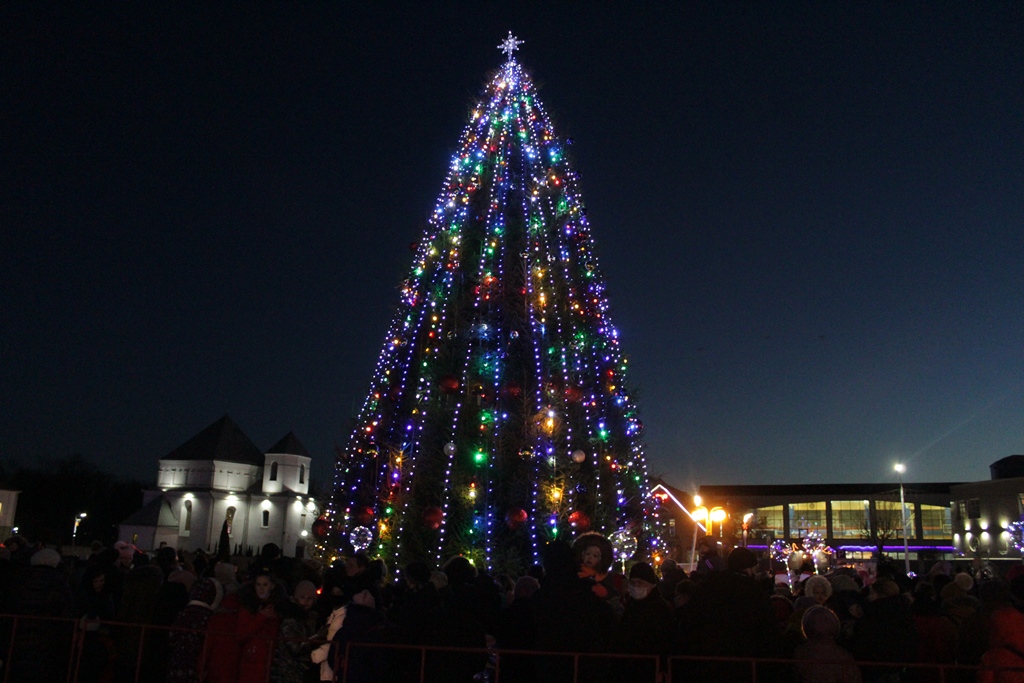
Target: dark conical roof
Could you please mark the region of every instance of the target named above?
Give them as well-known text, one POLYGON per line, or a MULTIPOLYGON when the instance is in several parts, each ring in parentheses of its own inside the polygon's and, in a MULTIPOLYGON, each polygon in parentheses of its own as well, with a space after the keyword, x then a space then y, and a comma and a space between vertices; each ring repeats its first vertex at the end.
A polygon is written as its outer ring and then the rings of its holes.
POLYGON ((293 432, 289 432, 276 443, 267 450, 267 454, 284 454, 297 455, 307 457, 311 457, 300 441, 298 439, 293 432))
POLYGON ((263 466, 265 456, 226 413, 224 416, 163 457, 162 460, 217 460, 258 465, 263 466))

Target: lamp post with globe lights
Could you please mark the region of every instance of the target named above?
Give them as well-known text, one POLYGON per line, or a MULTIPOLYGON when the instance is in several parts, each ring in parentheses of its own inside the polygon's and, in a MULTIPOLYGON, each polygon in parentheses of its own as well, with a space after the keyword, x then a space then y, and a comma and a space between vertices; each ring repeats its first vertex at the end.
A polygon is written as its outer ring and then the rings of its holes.
POLYGON ((911 572, 910 567, 906 507, 903 481, 901 476, 906 470, 905 464, 900 463, 896 463, 894 468, 898 475, 900 488, 901 516, 904 545, 905 573, 909 576, 911 572))
POLYGON ((691 551, 691 564, 690 572, 694 570, 696 558, 696 551, 697 531, 700 526, 699 521, 705 521, 707 525, 705 529, 706 533, 706 538, 712 538, 711 542, 715 542, 713 539, 713 524, 716 522, 720 523, 720 537, 722 534, 722 527, 721 523, 726 519, 727 515, 726 511, 720 506, 713 507, 709 510, 706 506, 702 505, 702 499, 700 495, 695 495, 693 501, 696 508, 689 514, 694 523, 694 530, 691 551))
POLYGON ((720 525, 720 537, 723 537, 723 523, 727 516, 726 512, 720 505, 712 508, 708 514, 708 535, 713 537, 713 523, 718 522, 720 525))

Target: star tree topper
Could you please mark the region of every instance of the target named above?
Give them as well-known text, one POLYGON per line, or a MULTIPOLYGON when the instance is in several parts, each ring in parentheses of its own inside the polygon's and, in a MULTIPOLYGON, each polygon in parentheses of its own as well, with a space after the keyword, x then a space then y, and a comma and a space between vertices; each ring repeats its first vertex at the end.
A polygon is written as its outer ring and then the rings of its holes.
POLYGON ((503 53, 507 54, 510 61, 513 59, 513 52, 518 50, 520 45, 526 41, 519 40, 515 37, 513 35, 510 30, 507 38, 500 44, 498 46, 503 53))

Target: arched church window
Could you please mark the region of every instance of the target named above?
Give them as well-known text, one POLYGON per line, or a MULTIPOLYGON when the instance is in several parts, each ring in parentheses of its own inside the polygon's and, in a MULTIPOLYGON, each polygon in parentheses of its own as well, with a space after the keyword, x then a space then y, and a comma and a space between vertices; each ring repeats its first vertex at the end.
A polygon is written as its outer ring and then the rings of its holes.
POLYGON ((278 475, 278 462, 274 462, 271 464, 269 480, 272 481, 277 481, 278 475))
POLYGON ((300 484, 305 483, 304 478, 305 480, 305 466, 300 464, 299 481, 300 484))

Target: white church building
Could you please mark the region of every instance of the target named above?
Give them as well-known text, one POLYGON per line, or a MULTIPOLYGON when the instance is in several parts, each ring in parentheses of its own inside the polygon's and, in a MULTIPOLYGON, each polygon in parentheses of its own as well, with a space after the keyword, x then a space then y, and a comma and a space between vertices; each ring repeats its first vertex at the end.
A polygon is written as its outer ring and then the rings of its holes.
POLYGON ((159 460, 156 488, 145 492, 142 507, 119 525, 119 538, 133 543, 142 550, 154 550, 164 545, 178 549, 216 551, 226 529, 231 554, 258 554, 265 544, 275 543, 285 556, 304 557, 312 544, 311 527, 320 514, 320 505, 309 493, 310 455, 292 432, 263 452, 249 439, 229 416, 225 415, 159 460))

